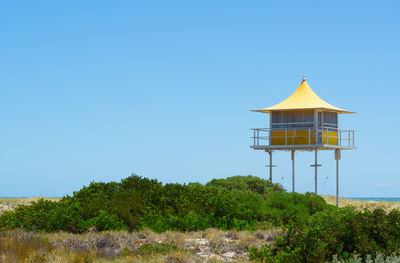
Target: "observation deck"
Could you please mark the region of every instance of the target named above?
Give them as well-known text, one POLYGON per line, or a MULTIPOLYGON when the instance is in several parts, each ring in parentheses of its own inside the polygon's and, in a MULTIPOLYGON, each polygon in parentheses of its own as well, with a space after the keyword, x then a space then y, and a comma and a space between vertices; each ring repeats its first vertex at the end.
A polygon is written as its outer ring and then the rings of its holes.
POLYGON ((353 150, 358 148, 355 145, 355 130, 328 128, 302 128, 255 128, 251 129, 254 135, 250 137, 254 143, 249 147, 255 150, 264 150, 268 151, 273 150, 303 150, 307 151, 318 150, 353 150))

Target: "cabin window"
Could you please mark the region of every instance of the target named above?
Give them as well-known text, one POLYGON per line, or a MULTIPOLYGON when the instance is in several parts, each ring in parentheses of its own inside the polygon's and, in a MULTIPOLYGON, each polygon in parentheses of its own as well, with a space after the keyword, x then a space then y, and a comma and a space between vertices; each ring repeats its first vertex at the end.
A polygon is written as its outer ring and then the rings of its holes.
POLYGON ((288 128, 286 129, 299 128, 310 128, 314 127, 314 113, 310 111, 285 111, 281 112, 273 112, 271 113, 272 121, 271 119, 273 129, 283 129, 288 128))
POLYGON ((293 124, 295 119, 295 114, 297 113, 291 112, 284 112, 283 115, 283 122, 286 124, 291 125, 293 124))
POLYGON ((281 123, 282 123, 282 113, 280 112, 272 112, 272 123, 276 124, 281 123))
POLYGON ((319 112, 317 113, 318 117, 318 127, 321 128, 323 127, 322 116, 322 112, 319 112))
POLYGON ((310 111, 306 111, 308 112, 304 112, 304 127, 309 128, 315 127, 314 126, 314 112, 310 111))
POLYGON ((329 128, 337 128, 338 126, 338 117, 337 113, 333 112, 324 112, 323 115, 323 126, 329 128))

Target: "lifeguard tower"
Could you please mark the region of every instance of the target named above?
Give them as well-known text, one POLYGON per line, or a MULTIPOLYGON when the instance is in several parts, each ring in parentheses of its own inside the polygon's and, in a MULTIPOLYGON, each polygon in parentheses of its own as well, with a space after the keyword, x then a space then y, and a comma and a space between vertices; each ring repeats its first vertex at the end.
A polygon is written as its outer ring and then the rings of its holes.
POLYGON ((274 166, 272 162, 272 157, 273 151, 278 150, 291 151, 292 169, 292 191, 295 192, 295 151, 315 151, 315 163, 311 166, 315 168, 315 193, 317 194, 318 167, 321 166, 318 162, 318 151, 323 150, 331 150, 335 152, 336 168, 336 204, 338 207, 339 197, 339 161, 341 158, 341 150, 351 150, 356 149, 355 145, 354 130, 347 130, 339 129, 338 115, 354 113, 350 111, 345 110, 332 106, 317 96, 310 87, 306 81, 304 76, 302 82, 298 88, 292 95, 282 102, 272 107, 252 111, 270 114, 270 121, 269 128, 257 128, 251 129, 253 132, 253 143, 250 147, 255 150, 263 150, 269 154, 269 161, 270 179, 272 182, 272 169, 274 166))

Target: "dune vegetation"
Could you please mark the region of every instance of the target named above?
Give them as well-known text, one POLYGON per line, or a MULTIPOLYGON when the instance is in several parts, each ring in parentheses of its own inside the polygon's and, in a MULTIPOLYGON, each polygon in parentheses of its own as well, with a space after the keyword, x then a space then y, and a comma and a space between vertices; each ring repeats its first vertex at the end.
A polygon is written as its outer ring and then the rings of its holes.
POLYGON ((253 176, 237 176, 211 181, 204 185, 199 183, 181 184, 163 184, 157 181, 133 175, 119 182, 101 183, 94 182, 69 196, 58 199, 36 199, 29 204, 21 200, 1 199, 2 204, 8 207, 0 216, 0 262, 219 262, 223 261, 254 262, 378 262, 386 258, 387 262, 399 262, 397 255, 400 251, 400 212, 386 207, 365 207, 360 205, 366 201, 349 201, 349 206, 341 199, 344 208, 338 208, 330 204, 335 200, 328 196, 321 197, 311 193, 302 194, 288 193, 279 185, 253 176))
POLYGON ((5 211, 10 211, 14 209, 16 207, 20 205, 29 205, 33 202, 36 202, 40 199, 48 200, 53 201, 58 201, 61 199, 59 198, 58 198, 38 197, 30 197, 26 198, 0 198, 0 215, 5 211))
POLYGON ((260 247, 265 244, 273 241, 277 232, 273 230, 260 230, 252 232, 246 231, 224 231, 216 229, 208 229, 204 231, 187 232, 173 231, 166 231, 162 233, 157 233, 149 229, 131 232, 121 231, 88 232, 81 234, 75 234, 63 232, 51 233, 45 233, 17 230, 5 231, 0 236, 0 262, 132 262, 223 262, 227 261, 248 262, 248 251, 251 246, 260 247))
MULTIPOLYGON (((339 206, 342 207, 351 207, 357 210, 362 210, 366 209, 372 211, 376 209, 381 209, 387 212, 389 212, 394 209, 400 210, 400 202, 375 201, 371 200, 359 200, 347 198, 339 198, 339 206)), ((334 196, 322 195, 322 196, 328 204, 335 205, 336 205, 336 197, 334 196)))

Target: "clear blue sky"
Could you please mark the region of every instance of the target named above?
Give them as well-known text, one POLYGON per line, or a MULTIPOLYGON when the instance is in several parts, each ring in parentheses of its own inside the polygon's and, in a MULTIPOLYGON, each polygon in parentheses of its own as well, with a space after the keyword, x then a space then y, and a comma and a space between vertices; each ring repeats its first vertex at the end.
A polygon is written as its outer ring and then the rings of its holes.
MULTIPOLYGON (((214 178, 251 174, 267 178, 267 154, 250 149, 250 127, 267 127, 267 115, 248 111, 274 105, 289 96, 300 84, 303 74, 317 94, 333 105, 358 112, 354 115, 342 115, 339 122, 342 128, 356 129, 358 151, 343 152, 341 166, 341 196, 400 196, 399 150, 400 146, 400 86, 400 5, 398 1, 97 1, 1 1, 0 9, 0 196, 62 196, 94 181, 117 181, 134 173, 165 182, 206 182, 214 178)), ((297 153, 297 188, 299 192, 313 191, 313 153, 297 153)), ((332 152, 321 153, 320 193, 335 194, 335 164, 332 152)), ((290 152, 275 153, 275 180, 290 189, 290 152)))

